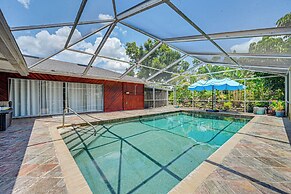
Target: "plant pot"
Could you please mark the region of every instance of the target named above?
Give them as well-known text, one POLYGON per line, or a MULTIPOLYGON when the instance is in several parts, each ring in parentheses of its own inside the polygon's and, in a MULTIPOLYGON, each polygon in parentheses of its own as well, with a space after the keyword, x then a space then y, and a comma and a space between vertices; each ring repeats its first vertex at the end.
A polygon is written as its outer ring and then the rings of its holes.
POLYGON ((252 113, 254 111, 253 108, 255 108, 250 105, 247 106, 247 111, 248 113, 252 113))
POLYGON ((266 114, 265 113, 266 108, 264 107, 254 107, 254 110, 255 114, 262 115, 266 114))
POLYGON ((257 111, 259 107, 253 107, 253 113, 256 114, 257 114, 257 111))
POLYGON ((285 113, 285 111, 275 111, 276 113, 276 117, 284 117, 285 113))
POLYGON ((273 116, 275 115, 275 110, 271 109, 269 109, 267 113, 268 115, 273 116))

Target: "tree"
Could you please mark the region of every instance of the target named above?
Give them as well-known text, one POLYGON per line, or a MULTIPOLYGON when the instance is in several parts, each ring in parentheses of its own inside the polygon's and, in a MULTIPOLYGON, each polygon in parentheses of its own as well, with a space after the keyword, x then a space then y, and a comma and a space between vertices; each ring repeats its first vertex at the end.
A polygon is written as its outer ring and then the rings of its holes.
MULTIPOLYGON (((130 73, 135 74, 139 78, 147 78, 159 71, 155 69, 162 69, 164 68, 178 59, 181 58, 181 54, 178 52, 173 50, 168 46, 163 44, 144 60, 141 64, 151 68, 145 68, 141 66, 135 70, 130 73)), ((147 53, 157 44, 157 41, 153 41, 149 39, 141 46, 137 46, 135 42, 131 42, 126 44, 126 53, 130 58, 131 62, 136 63, 147 53)), ((188 69, 190 65, 187 61, 181 61, 181 62, 173 66, 166 71, 181 73, 188 69)), ((153 79, 156 81, 164 81, 169 79, 174 75, 167 73, 161 73, 153 79)))
MULTIPOLYGON (((252 43, 250 46, 249 51, 251 53, 274 54, 291 54, 291 36, 283 36, 278 37, 264 36, 261 40, 256 43, 252 43)), ((253 87, 256 87, 261 84, 263 85, 261 86, 269 89, 263 93, 257 94, 267 98, 271 98, 283 100, 284 96, 284 82, 285 82, 283 77, 275 77, 277 78, 262 79, 259 84, 257 84, 253 87)), ((266 64, 276 66, 279 64, 287 64, 287 67, 291 62, 287 59, 261 59, 254 61, 248 61, 251 63, 258 63, 262 65, 266 64)), ((286 27, 291 26, 291 13, 289 13, 279 19, 276 23, 277 27, 286 27)), ((258 73, 258 72, 254 74, 257 76, 263 76, 269 74, 263 73, 258 73)))
MULTIPOLYGON (((291 38, 290 36, 286 36, 282 37, 282 36, 277 37, 271 36, 264 36, 260 41, 252 43, 250 46, 249 51, 251 53, 271 54, 284 54, 291 53, 291 38)), ((291 26, 291 13, 288 13, 276 22, 278 28, 279 27, 286 27, 291 26)), ((283 62, 282 59, 275 59, 269 62, 276 63, 276 61, 283 62)), ((264 61, 265 63, 268 61, 264 61)))
MULTIPOLYGON (((247 80, 247 100, 284 100, 284 77, 276 77, 274 78, 247 80)), ((182 102, 193 98, 193 93, 188 90, 189 85, 201 79, 209 79, 213 76, 215 78, 226 78, 235 79, 249 77, 257 77, 271 75, 267 73, 261 73, 244 70, 236 70, 238 71, 226 72, 218 74, 198 76, 188 74, 186 76, 181 76, 174 80, 173 83, 180 83, 177 85, 176 92, 178 102, 182 102)), ((270 36, 264 36, 260 41, 252 43, 249 49, 249 53, 264 54, 291 54, 291 36, 278 37, 270 36)), ((154 68, 161 69, 165 67, 181 57, 180 53, 171 49, 167 45, 163 45, 149 56, 142 64, 154 68)), ((152 49, 157 42, 149 39, 141 46, 137 46, 135 42, 126 44, 126 51, 132 62, 136 63, 139 59, 152 49)), ((261 65, 270 64, 275 66, 279 64, 285 64, 289 65, 291 63, 286 59, 270 59, 247 58, 243 59, 240 59, 240 63, 261 65)), ((208 73, 208 69, 212 72, 225 71, 231 69, 230 67, 216 66, 209 64, 198 69, 196 74, 203 74, 208 73)), ((243 99, 243 92, 217 92, 217 99, 243 99)), ((168 69, 169 71, 181 73, 189 69, 190 65, 187 61, 181 61, 180 63, 168 69)), ((138 67, 135 73, 138 78, 146 78, 155 73, 156 70, 138 67)), ((277 27, 284 27, 291 26, 291 13, 288 13, 277 21, 277 27)), ((211 92, 195 92, 194 96, 197 99, 202 99, 206 100, 211 98, 211 92)), ((162 73, 156 77, 155 81, 161 81, 166 80, 172 77, 172 74, 162 73)), ((228 62, 228 58, 214 57, 210 61, 224 62, 228 62)), ((193 64, 200 64, 199 60, 193 60, 193 64)), ((173 95, 172 93, 168 99, 173 99, 173 95)))
POLYGON ((286 27, 291 26, 291 13, 289 13, 287 14, 281 18, 276 22, 277 27, 286 27))

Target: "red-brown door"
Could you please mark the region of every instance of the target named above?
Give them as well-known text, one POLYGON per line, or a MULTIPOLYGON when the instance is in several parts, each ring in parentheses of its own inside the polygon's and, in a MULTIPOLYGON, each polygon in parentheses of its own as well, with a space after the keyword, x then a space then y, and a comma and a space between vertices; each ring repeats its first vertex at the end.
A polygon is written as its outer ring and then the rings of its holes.
POLYGON ((127 83, 123 83, 123 106, 124 110, 130 110, 139 109, 143 109, 144 107, 144 86, 143 84, 127 83))

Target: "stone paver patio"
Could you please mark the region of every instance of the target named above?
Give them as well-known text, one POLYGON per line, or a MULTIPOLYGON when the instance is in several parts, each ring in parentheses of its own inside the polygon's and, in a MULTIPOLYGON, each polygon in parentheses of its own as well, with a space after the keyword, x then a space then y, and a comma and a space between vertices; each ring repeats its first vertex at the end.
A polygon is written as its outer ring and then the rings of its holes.
POLYGON ((291 128, 291 124, 284 119, 286 129, 282 125, 282 120, 274 117, 259 117, 254 124, 252 129, 246 134, 242 134, 243 138, 239 142, 224 159, 221 164, 208 160, 205 162, 218 167, 215 171, 207 177, 200 187, 196 191, 196 193, 269 193, 291 193, 291 152, 290 141, 286 132, 287 127, 290 139, 291 128))
MULTIPOLYGON (((194 172, 189 175, 193 179, 196 173, 204 173, 205 177, 198 176, 200 180, 195 184, 186 184, 186 190, 180 190, 181 183, 170 192, 177 193, 183 193, 187 190, 188 193, 291 193, 291 149, 290 144, 291 134, 291 129, 290 120, 266 116, 259 116, 252 120, 249 129, 239 131, 231 140, 221 147, 222 151, 228 147, 224 146, 230 144, 228 152, 224 151, 226 156, 218 160, 214 157, 220 153, 220 149, 210 157, 194 172), (204 166, 212 171, 203 172, 204 166)), ((78 193, 78 189, 72 191, 72 184, 68 180, 59 150, 56 145, 63 142, 62 138, 56 139, 53 134, 62 123, 62 116, 50 117, 20 119, 14 119, 11 127, 6 131, 0 133, 0 194, 13 193, 78 193)), ((148 115, 179 110, 171 107, 163 108, 107 113, 100 113, 84 115, 85 119, 94 122, 102 120, 107 120, 132 117, 142 115, 148 115)), ((66 124, 83 123, 80 119, 74 116, 68 116, 66 119, 66 124)))

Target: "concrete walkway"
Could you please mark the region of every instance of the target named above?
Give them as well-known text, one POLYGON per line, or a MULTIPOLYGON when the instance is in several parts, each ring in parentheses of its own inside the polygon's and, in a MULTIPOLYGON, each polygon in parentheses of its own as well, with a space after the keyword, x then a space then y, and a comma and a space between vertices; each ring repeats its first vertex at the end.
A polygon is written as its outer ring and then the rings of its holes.
MULTIPOLYGON (((287 193, 291 193, 291 162, 290 134, 291 128, 290 122, 286 119, 264 116, 256 117, 249 130, 244 133, 240 131, 240 137, 238 142, 234 144, 227 155, 218 163, 210 158, 202 164, 212 165, 212 169, 211 173, 200 181, 199 185, 191 184, 184 188, 190 189, 190 193, 287 193)), ((60 160, 59 150, 56 150, 56 143, 60 143, 64 144, 62 139, 57 139, 52 135, 52 131, 57 132, 57 127, 62 125, 62 116, 46 117, 32 119, 14 119, 12 126, 5 131, 0 133, 0 194, 13 193, 79 193, 71 190, 71 183, 69 183, 60 160)), ((159 113, 176 111, 179 110, 171 107, 163 108, 105 113, 88 114, 84 115, 88 121, 104 121, 113 119, 128 118, 144 115, 159 114, 159 113)), ((78 117, 72 116, 67 116, 66 121, 67 124, 77 123, 84 123, 78 117)), ((179 193, 178 189, 174 191, 179 193)))

